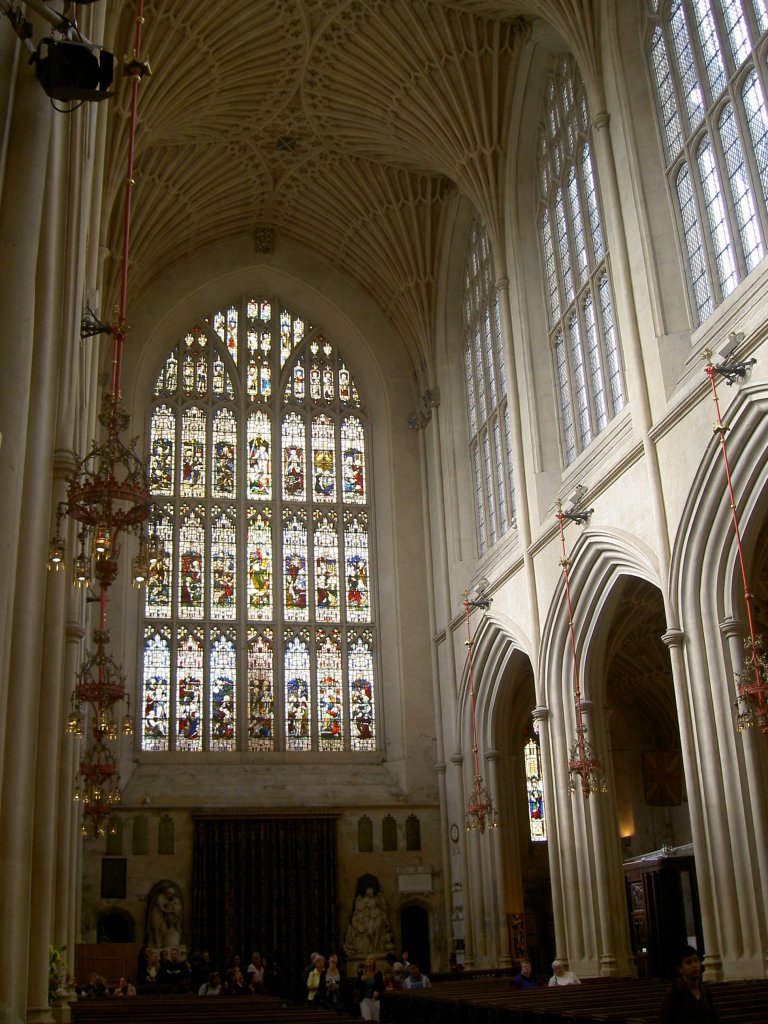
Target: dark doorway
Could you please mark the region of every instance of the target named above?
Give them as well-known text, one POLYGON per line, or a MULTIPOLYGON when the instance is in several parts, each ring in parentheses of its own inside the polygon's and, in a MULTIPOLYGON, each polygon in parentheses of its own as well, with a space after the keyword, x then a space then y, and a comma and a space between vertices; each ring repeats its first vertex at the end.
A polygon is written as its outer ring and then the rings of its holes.
POLYGON ((133 943, 135 939, 135 925, 132 917, 124 912, 115 911, 102 914, 97 923, 97 943, 133 943))
POLYGON ((426 909, 417 905, 411 905, 402 909, 400 917, 401 923, 402 951, 408 951, 410 963, 417 963, 423 972, 428 975, 431 969, 431 958, 429 932, 429 915, 426 909))

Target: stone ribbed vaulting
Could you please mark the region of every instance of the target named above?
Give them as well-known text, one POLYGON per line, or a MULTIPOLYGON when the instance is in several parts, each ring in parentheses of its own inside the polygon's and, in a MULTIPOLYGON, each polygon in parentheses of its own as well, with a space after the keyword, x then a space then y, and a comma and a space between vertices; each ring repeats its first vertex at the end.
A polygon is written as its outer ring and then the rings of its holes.
MULTIPOLYGON (((495 243, 502 237, 507 157, 501 141, 507 136, 521 39, 530 33, 530 18, 541 14, 562 30, 575 26, 594 43, 581 5, 452 3, 429 0, 354 0, 342 3, 253 0, 228 5, 225 17, 218 4, 191 5, 180 0, 148 0, 142 48, 154 72, 141 86, 136 153, 134 213, 131 246, 131 293, 138 296, 169 264, 221 239, 264 228, 323 259, 352 278, 374 299, 410 350, 416 376, 429 375, 435 315, 435 276, 445 199, 454 184, 479 208, 495 243)), ((108 135, 105 177, 105 249, 114 256, 120 251, 128 90, 119 83, 108 135)), ((124 3, 109 28, 117 54, 129 48, 133 25, 133 3, 124 3)), ((110 258, 105 268, 109 301, 118 274, 118 259, 110 258)))

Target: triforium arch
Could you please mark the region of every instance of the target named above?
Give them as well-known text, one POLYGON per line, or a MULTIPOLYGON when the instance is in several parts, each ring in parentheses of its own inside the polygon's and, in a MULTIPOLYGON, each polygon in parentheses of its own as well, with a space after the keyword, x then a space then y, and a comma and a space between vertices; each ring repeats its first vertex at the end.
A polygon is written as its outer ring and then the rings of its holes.
MULTIPOLYGON (((483 834, 461 831, 463 901, 467 963, 509 965, 515 960, 510 922, 524 915, 524 866, 520 857, 520 823, 525 801, 524 776, 520 766, 524 728, 534 704, 533 672, 526 639, 504 616, 492 611, 472 621, 473 678, 479 769, 498 815, 498 827, 483 834), (520 751, 515 751, 515 735, 520 737, 520 751)), ((463 821, 464 809, 471 797, 474 779, 472 716, 467 659, 461 674, 456 713, 456 734, 461 750, 461 806, 455 809, 459 819, 463 821)))
MULTIPOLYGON (((735 676, 742 668, 742 641, 747 631, 746 612, 736 537, 719 438, 713 436, 699 464, 677 532, 670 569, 670 594, 681 628, 672 640, 679 660, 679 710, 686 782, 690 803, 707 964, 714 977, 764 976, 768 962, 768 895, 762 882, 768 868, 768 823, 765 812, 768 777, 766 739, 754 728, 740 734, 736 727, 735 676), (745 889, 756 894, 754 899, 741 899, 745 889)), ((727 446, 748 581, 760 581, 766 572, 765 539, 768 516, 768 465, 765 459, 765 418, 768 411, 768 389, 763 385, 743 386, 723 414, 728 423, 727 446)), ((767 625, 764 602, 757 606, 756 627, 764 632, 767 625)))
POLYGON ((613 744, 611 682, 615 653, 610 640, 623 621, 622 609, 637 602, 640 593, 655 609, 661 632, 665 621, 654 560, 645 548, 623 533, 586 530, 568 537, 571 565, 570 580, 575 646, 588 738, 600 756, 609 791, 584 798, 578 785, 573 796, 569 790, 568 757, 575 738, 574 688, 574 664, 565 587, 560 583, 544 623, 537 692, 544 758, 544 789, 548 797, 549 849, 556 955, 568 958, 573 969, 584 974, 623 975, 634 971, 625 905, 620 834, 611 753, 613 744))

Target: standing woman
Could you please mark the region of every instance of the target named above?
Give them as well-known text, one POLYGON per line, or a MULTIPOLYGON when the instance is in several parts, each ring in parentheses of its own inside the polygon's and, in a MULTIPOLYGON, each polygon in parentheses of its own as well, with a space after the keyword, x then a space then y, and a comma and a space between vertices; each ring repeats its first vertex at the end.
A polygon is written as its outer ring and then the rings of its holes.
POLYGON ((357 997, 359 1001, 362 1019, 378 1022, 380 1018, 380 997, 384 989, 383 973, 376 970, 375 956, 370 955, 366 959, 358 980, 357 997))

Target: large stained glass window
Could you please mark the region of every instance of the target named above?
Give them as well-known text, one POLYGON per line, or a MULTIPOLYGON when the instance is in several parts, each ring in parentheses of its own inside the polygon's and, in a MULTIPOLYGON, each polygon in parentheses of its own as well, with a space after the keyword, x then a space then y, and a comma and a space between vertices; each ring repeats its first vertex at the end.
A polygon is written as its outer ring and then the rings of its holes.
POLYGON ((538 147, 539 193, 539 226, 548 312, 550 344, 557 402, 559 407, 562 451, 566 465, 574 461, 625 405, 625 388, 613 304, 612 289, 602 222, 587 103, 582 81, 571 55, 560 55, 547 82, 538 147))
POLYGON ((764 62, 768 19, 764 0, 667 0, 654 4, 648 15, 648 52, 670 191, 678 213, 678 226, 687 273, 694 324, 701 324, 757 265, 768 251, 768 178, 768 76, 764 62))
POLYGON ((149 475, 155 508, 152 526, 162 541, 164 556, 150 567, 145 600, 142 664, 142 750, 170 752, 371 751, 379 745, 374 573, 370 527, 369 447, 365 413, 356 383, 336 347, 293 311, 261 295, 229 303, 202 316, 166 355, 156 380, 149 418, 149 475))
POLYGON ((483 222, 476 215, 470 227, 463 284, 464 358, 470 441, 470 458, 472 462, 479 552, 482 556, 502 536, 515 525, 515 496, 509 416, 506 391, 506 373, 499 302, 490 242, 483 222))

